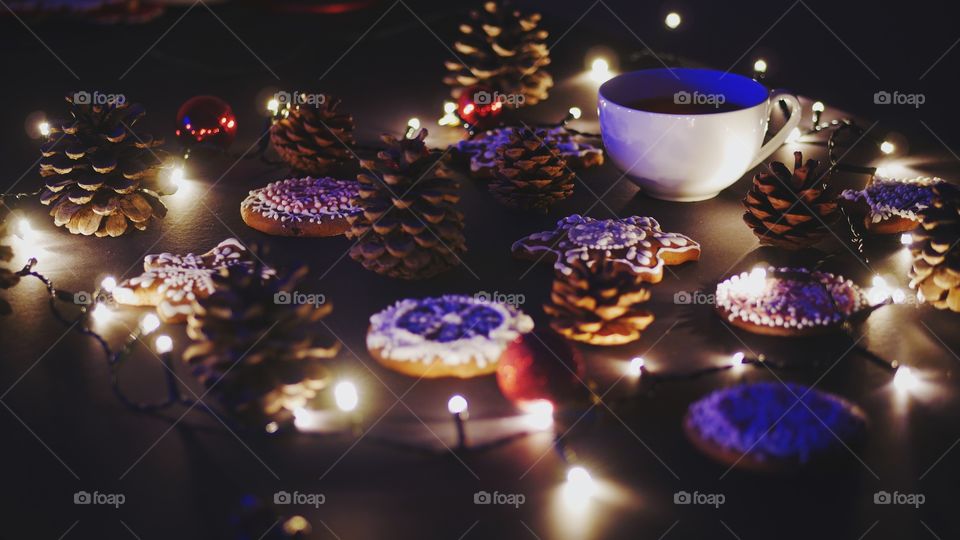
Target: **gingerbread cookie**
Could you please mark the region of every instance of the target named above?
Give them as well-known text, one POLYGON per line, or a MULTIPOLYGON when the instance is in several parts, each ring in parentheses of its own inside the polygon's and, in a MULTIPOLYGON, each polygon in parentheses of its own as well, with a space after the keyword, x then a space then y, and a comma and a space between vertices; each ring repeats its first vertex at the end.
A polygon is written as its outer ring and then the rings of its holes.
MULTIPOLYGON (((155 306, 160 319, 167 323, 184 322, 192 311, 191 305, 195 299, 206 297, 214 291, 212 276, 221 269, 239 265, 254 266, 254 257, 237 239, 231 238, 223 241, 206 253, 199 255, 189 253, 183 256, 166 253, 147 255, 144 261, 144 274, 122 281, 113 291, 113 298, 120 304, 136 306, 155 306)), ((273 275, 273 270, 265 269, 264 278, 273 275)))
POLYGON ((920 222, 919 213, 932 204, 934 197, 933 188, 945 180, 932 177, 918 177, 910 179, 875 179, 862 190, 846 190, 841 193, 841 199, 846 207, 863 216, 866 229, 874 234, 897 234, 913 230, 920 222))
POLYGON ((248 196, 241 204, 241 214, 245 223, 256 230, 272 235, 318 237, 341 235, 349 228, 348 217, 361 211, 352 202, 359 194, 358 182, 325 178, 306 177, 289 179, 273 182, 262 188, 250 191, 248 196))
POLYGON ((533 329, 533 321, 529 316, 508 305, 465 295, 445 295, 440 297, 401 300, 371 317, 367 338, 367 347, 374 358, 384 366, 408 375, 427 378, 448 377, 468 378, 495 372, 500 358, 511 341, 533 329))
MULTIPOLYGON (((460 154, 469 159, 469 167, 471 175, 477 178, 492 178, 497 169, 497 149, 508 144, 512 128, 504 127, 487 131, 471 139, 459 142, 455 147, 460 154)), ((570 168, 576 170, 601 165, 604 160, 602 149, 589 138, 574 134, 561 126, 545 130, 544 141, 549 147, 557 148, 570 168)))
POLYGON ((688 237, 675 233, 664 233, 654 218, 634 216, 624 219, 597 220, 579 215, 573 215, 558 221, 555 230, 530 235, 514 243, 512 249, 514 257, 555 262, 555 269, 570 274, 569 263, 575 260, 594 261, 602 256, 616 265, 627 267, 634 272, 640 274, 649 282, 656 283, 662 280, 664 266, 698 260, 700 255, 700 245, 688 237))
POLYGON ((804 336, 828 333, 839 330, 844 323, 857 315, 867 313, 870 303, 865 292, 851 281, 827 272, 813 271, 801 268, 759 268, 733 276, 719 283, 716 289, 716 311, 733 325, 756 334, 783 336, 804 336))
POLYGON ((838 396, 793 383, 763 382, 742 385, 716 391, 689 406, 684 423, 684 430, 689 440, 707 456, 727 466, 766 472, 781 471, 825 460, 830 457, 842 454, 844 448, 857 442, 866 429, 866 415, 858 406, 838 396))

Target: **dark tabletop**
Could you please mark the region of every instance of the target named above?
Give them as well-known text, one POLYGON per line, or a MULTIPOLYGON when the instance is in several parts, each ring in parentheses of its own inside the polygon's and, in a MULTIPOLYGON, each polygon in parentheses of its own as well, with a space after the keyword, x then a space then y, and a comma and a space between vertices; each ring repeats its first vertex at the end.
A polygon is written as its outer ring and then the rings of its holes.
MULTIPOLYGON (((173 408, 160 417, 129 411, 112 396, 105 360, 93 340, 65 329, 50 316, 41 283, 29 279, 5 294, 15 314, 0 321, 0 426, 3 430, 2 538, 222 538, 244 495, 271 501, 276 491, 325 494, 323 506, 289 508, 314 522, 313 538, 956 538, 960 527, 955 510, 960 474, 960 385, 955 379, 958 315, 910 303, 879 309, 846 340, 763 339, 730 330, 704 306, 674 305, 674 293, 699 289, 729 274, 781 257, 762 250, 739 216, 751 173, 712 201, 670 204, 645 197, 610 164, 579 173, 575 194, 544 216, 513 213, 496 204, 479 182, 462 180, 468 250, 462 267, 423 282, 400 282, 369 273, 345 255, 350 240, 270 238, 243 225, 237 206, 248 191, 287 174, 256 159, 219 158, 192 166, 187 189, 168 199, 169 215, 153 230, 116 239, 80 238, 55 227, 35 200, 19 204, 37 231, 38 269, 66 290, 90 290, 104 275, 135 276, 146 252, 202 252, 228 237, 269 243, 275 265, 306 261, 311 270, 303 289, 325 295, 336 307, 327 322, 345 346, 337 362, 360 390, 365 437, 267 436, 234 430, 202 412, 173 408), (523 308, 541 325, 552 272, 510 257, 511 242, 575 212, 597 217, 654 216, 666 230, 687 234, 703 244, 702 260, 671 269, 649 303, 657 319, 637 343, 617 348, 582 348, 601 403, 564 438, 600 486, 597 498, 579 513, 565 507, 560 493, 567 467, 544 432, 483 452, 446 452, 454 437, 445 402, 455 392, 470 398, 468 429, 478 436, 505 426, 515 411, 490 376, 471 380, 416 380, 377 366, 365 349, 368 316, 397 299, 451 293, 495 292, 525 296, 523 308), (685 439, 680 425, 688 404, 712 390, 737 382, 779 379, 834 392, 860 404, 871 419, 865 442, 843 451, 836 466, 776 477, 730 471, 699 454, 685 439), (735 351, 767 354, 795 366, 785 372, 749 367, 642 391, 624 369, 630 358, 642 353, 652 371, 680 373, 726 362, 735 351), (891 373, 849 348, 855 344, 915 368, 925 382, 906 396, 891 386, 891 373), (127 501, 117 509, 73 504, 74 492, 123 493, 127 501), (874 493, 882 491, 925 495, 921 507, 875 505, 874 493), (474 505, 474 493, 480 491, 524 494, 522 506, 474 505), (724 494, 721 507, 674 505, 677 491, 724 494), (411 441, 441 450, 431 456, 384 444, 383 439, 411 441)), ((193 94, 216 94, 234 105, 241 133, 231 150, 238 155, 254 145, 262 129, 265 98, 278 88, 337 93, 356 118, 360 138, 372 144, 381 131, 401 132, 410 116, 431 127, 430 143, 441 147, 459 133, 433 125, 445 97, 441 66, 465 6, 441 2, 386 2, 358 12, 332 16, 278 14, 252 3, 177 8, 143 27, 103 27, 70 20, 17 19, 0 8, 0 132, 3 186, 15 192, 36 189, 37 142, 27 137, 39 110, 54 118, 64 110, 61 95, 80 89, 121 92, 148 107, 144 128, 171 138, 176 109, 193 94)), ((557 121, 572 104, 586 111, 577 128, 596 131, 595 87, 581 76, 586 50, 601 43, 617 51, 623 69, 651 65, 647 45, 669 62, 748 72, 754 58, 764 56, 771 65, 768 83, 827 103, 826 120, 852 113, 880 137, 896 137, 899 154, 886 159, 861 147, 864 162, 956 179, 951 81, 960 53, 949 50, 957 36, 940 10, 911 4, 906 14, 871 4, 839 7, 830 2, 636 5, 614 1, 541 4, 551 36, 555 88, 548 101, 528 112, 530 121, 557 121), (919 109, 873 105, 874 91, 926 92, 928 103, 919 109), (682 29, 668 33, 661 21, 670 8, 684 13, 682 29)), ((867 286, 875 273, 906 289, 910 256, 898 242, 868 241, 862 255, 844 241, 847 231, 840 225, 822 246, 828 268, 867 286)), ((124 387, 144 400, 163 396, 163 368, 150 353, 139 348, 124 372, 124 387)), ((124 309, 115 322, 97 328, 117 344, 145 310, 124 309)), ((188 340, 181 327, 163 326, 180 352, 188 340)), ((865 178, 840 174, 831 187, 862 185, 865 178)), ((799 144, 804 153, 823 159, 823 144, 799 144)), ((792 148, 782 148, 774 157, 789 161, 792 148)))

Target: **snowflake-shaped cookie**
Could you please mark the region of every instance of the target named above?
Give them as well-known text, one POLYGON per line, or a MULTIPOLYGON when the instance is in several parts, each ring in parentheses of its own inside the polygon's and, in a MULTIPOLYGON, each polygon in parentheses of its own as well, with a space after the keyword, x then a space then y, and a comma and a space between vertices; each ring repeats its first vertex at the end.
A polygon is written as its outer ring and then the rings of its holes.
POLYGON ((597 220, 579 215, 572 215, 558 221, 556 229, 530 235, 514 243, 511 249, 515 257, 530 259, 555 261, 555 269, 565 273, 570 273, 569 263, 580 258, 591 263, 602 256, 619 265, 624 265, 653 283, 661 282, 665 265, 675 265, 699 259, 700 245, 688 237, 680 234, 663 232, 657 221, 649 217, 632 216, 624 219, 597 220))
MULTIPOLYGON (((163 322, 183 322, 191 312, 192 302, 198 298, 203 298, 212 293, 214 287, 212 278, 220 269, 239 265, 254 266, 254 257, 237 239, 231 238, 223 241, 206 253, 199 255, 189 253, 183 256, 167 253, 147 255, 144 261, 144 274, 128 279, 119 284, 113 291, 114 299, 121 304, 139 306, 156 306, 158 315, 163 322)), ((264 277, 274 274, 272 269, 264 269, 264 277)))
POLYGON ((919 213, 932 204, 934 197, 933 188, 945 180, 933 177, 919 177, 909 179, 877 178, 862 190, 844 190, 840 196, 844 199, 850 201, 862 201, 867 204, 869 211, 868 219, 874 224, 895 217, 903 218, 914 221, 920 221, 919 213))

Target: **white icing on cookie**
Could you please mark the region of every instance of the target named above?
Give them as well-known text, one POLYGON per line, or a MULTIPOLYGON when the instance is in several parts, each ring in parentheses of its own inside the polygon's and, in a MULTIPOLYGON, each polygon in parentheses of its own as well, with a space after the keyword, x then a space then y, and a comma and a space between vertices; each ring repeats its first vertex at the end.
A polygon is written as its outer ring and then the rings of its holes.
POLYGON ((241 204, 241 208, 249 209, 267 218, 286 223, 312 223, 317 224, 336 219, 344 218, 361 211, 352 202, 359 194, 358 184, 354 181, 340 180, 326 177, 320 178, 304 177, 273 182, 262 188, 250 191, 248 196, 241 204))

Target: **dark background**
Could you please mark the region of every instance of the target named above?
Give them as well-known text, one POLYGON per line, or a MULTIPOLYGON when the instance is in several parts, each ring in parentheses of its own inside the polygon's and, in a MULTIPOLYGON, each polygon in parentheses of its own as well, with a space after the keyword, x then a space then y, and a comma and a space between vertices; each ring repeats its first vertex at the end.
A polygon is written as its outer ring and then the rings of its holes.
MULTIPOLYGON (((867 442, 835 467, 773 478, 726 471, 697 454, 683 439, 679 423, 689 402, 739 378, 774 380, 764 369, 666 385, 650 396, 618 403, 615 416, 597 414, 570 435, 577 454, 604 486, 602 499, 581 516, 571 515, 556 502, 565 467, 544 433, 482 455, 427 457, 361 441, 300 436, 279 440, 241 433, 243 441, 196 411, 179 423, 128 412, 110 394, 106 370, 92 340, 64 332, 49 316, 40 284, 30 280, 6 294, 17 314, 0 322, 0 369, 3 478, 1 538, 222 538, 245 493, 270 501, 275 490, 324 492, 326 506, 295 509, 313 520, 315 538, 811 538, 954 538, 960 531, 955 511, 960 458, 948 451, 958 438, 957 383, 953 378, 956 316, 913 305, 884 308, 856 333, 871 350, 922 369, 929 382, 923 394, 900 402, 889 387, 888 373, 852 354, 830 369, 849 343, 783 342, 739 336, 751 349, 807 362, 808 367, 778 376, 817 386, 861 403, 873 420, 867 442), (128 502, 118 510, 72 505, 72 494, 80 490, 125 493, 128 502), (728 503, 720 508, 674 506, 671 495, 678 490, 725 493, 728 503), (521 508, 474 506, 471 497, 480 490, 525 493, 528 502, 521 508), (918 510, 872 504, 877 490, 925 493, 928 502, 918 510)), ((276 88, 314 89, 343 96, 367 142, 384 130, 398 132, 412 115, 432 124, 447 93, 440 81, 448 52, 424 25, 450 44, 468 3, 411 1, 397 6, 350 49, 391 4, 389 0, 355 13, 323 16, 279 14, 252 2, 210 6, 268 69, 202 5, 195 6, 122 80, 117 80, 187 9, 177 8, 145 26, 105 26, 65 19, 23 20, 74 72, 79 81, 10 13, 0 8, 0 181, 18 191, 36 188, 37 175, 25 172, 38 157, 37 142, 29 137, 37 110, 54 117, 63 110, 61 95, 80 89, 120 92, 148 107, 143 129, 171 137, 176 109, 193 94, 216 94, 232 104, 241 127, 234 151, 246 150, 259 135, 265 98, 276 88)), ((647 64, 629 59, 648 45, 665 58, 746 73, 759 55, 770 63, 767 82, 828 103, 828 118, 843 110, 877 125, 878 137, 894 133, 902 156, 922 172, 951 176, 956 171, 955 78, 960 50, 947 51, 960 36, 943 3, 912 2, 894 7, 870 2, 756 2, 646 3, 536 2, 554 41, 590 10, 553 48, 551 70, 558 83, 581 73, 587 49, 601 44, 617 51, 623 69, 647 64), (873 104, 877 90, 925 94, 921 109, 873 104), (662 17, 673 9, 684 15, 677 31, 666 31, 662 17)), ((602 193, 621 175, 610 165, 582 174, 576 195, 545 217, 512 214, 495 205, 480 185, 464 181, 470 272, 460 269, 425 283, 399 283, 364 272, 349 258, 336 262, 350 244, 346 239, 270 239, 278 265, 300 259, 311 264, 310 287, 335 301, 330 325, 347 345, 340 360, 359 385, 367 419, 378 419, 414 381, 372 365, 362 343, 367 316, 400 297, 483 290, 526 294, 526 309, 540 322, 551 272, 542 266, 521 280, 529 265, 510 259, 509 244, 569 213, 655 215, 668 230, 686 233, 704 244, 704 259, 667 276, 650 305, 658 318, 640 343, 613 350, 584 349, 601 393, 615 383, 611 398, 629 393, 631 381, 618 381, 626 359, 644 352, 655 370, 682 371, 720 362, 743 345, 706 313, 672 305, 672 293, 704 285, 768 255, 747 252, 756 240, 739 219, 739 203, 750 175, 712 201, 688 205, 647 200, 628 182, 618 183, 598 206, 590 192, 602 193)), ((244 242, 267 238, 245 227, 235 209, 246 191, 285 174, 260 163, 223 159, 192 171, 197 194, 171 202, 171 214, 159 229, 114 240, 75 237, 53 227, 39 203, 23 202, 46 251, 39 268, 66 290, 88 289, 104 275, 133 276, 144 251, 199 252, 236 233, 244 242)), ((476 421, 512 412, 490 377, 467 382, 421 381, 384 419, 377 432, 415 433, 433 443, 413 412, 447 441, 451 435, 443 407, 452 392, 467 394, 476 421)), ((836 255, 829 267, 867 284, 873 270, 896 277, 904 287, 909 259, 897 245, 869 244, 870 270, 836 241, 823 247, 836 255)), ((531 118, 554 121, 573 103, 594 117, 592 101, 558 85, 552 99, 530 111, 531 118)), ((146 397, 157 394, 161 367, 142 350, 126 384, 146 397)), ((164 328, 181 347, 186 339, 179 328, 164 328)), ((114 324, 107 333, 121 340, 124 328, 114 324)), ((131 325, 140 312, 129 309, 122 318, 131 325)), ((803 150, 822 157, 822 147, 810 145, 803 150)))

